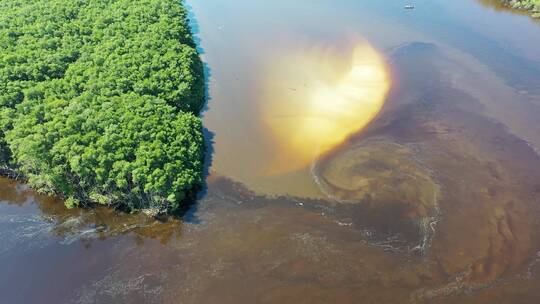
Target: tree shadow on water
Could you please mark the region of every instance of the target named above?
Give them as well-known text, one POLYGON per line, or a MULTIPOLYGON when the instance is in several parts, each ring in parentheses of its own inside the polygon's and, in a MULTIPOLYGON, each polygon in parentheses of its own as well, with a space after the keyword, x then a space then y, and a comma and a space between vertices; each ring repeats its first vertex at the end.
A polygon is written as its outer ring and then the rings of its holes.
MULTIPOLYGON (((207 179, 210 174, 214 150, 214 133, 210 130, 206 128, 203 128, 203 134, 205 141, 205 153, 203 174, 204 178, 203 184, 183 203, 181 208, 176 212, 175 216, 182 219, 183 222, 195 224, 200 223, 200 219, 196 215, 199 201, 206 196, 208 190, 207 179)), ((200 33, 200 28, 192 6, 183 1, 187 14, 188 23, 190 27, 195 46, 200 56, 204 56, 205 52, 199 35, 200 33)), ((204 117, 204 113, 208 110, 208 105, 211 99, 209 91, 210 85, 210 81, 212 74, 209 65, 201 58, 202 62, 204 81, 204 93, 205 99, 201 111, 201 117, 204 117)))
POLYGON ((204 162, 203 175, 204 179, 203 184, 196 189, 181 205, 181 206, 173 215, 178 218, 182 219, 182 221, 186 223, 197 224, 201 222, 197 215, 198 205, 201 200, 207 195, 208 191, 208 186, 207 181, 210 174, 210 170, 212 162, 213 152, 214 137, 214 133, 210 131, 205 127, 203 130, 204 139, 205 137, 206 150, 204 162))

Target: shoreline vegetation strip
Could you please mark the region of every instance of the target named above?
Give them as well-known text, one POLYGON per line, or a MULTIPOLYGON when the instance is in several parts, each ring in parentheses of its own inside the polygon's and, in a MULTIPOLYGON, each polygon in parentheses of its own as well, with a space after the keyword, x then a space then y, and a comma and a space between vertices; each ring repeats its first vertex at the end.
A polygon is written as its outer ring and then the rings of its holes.
POLYGON ((181 207, 183 202, 194 194, 203 182, 203 167, 205 147, 199 113, 204 103, 204 84, 203 67, 188 25, 187 12, 179 0, 2 0, 0 4, 0 123, 0 166, 20 173, 31 186, 42 192, 62 197, 68 207, 106 205, 129 211, 151 208, 163 212, 172 212, 181 207))
POLYGON ((532 17, 535 18, 540 18, 540 0, 499 0, 503 4, 508 7, 525 11, 529 12, 532 17))

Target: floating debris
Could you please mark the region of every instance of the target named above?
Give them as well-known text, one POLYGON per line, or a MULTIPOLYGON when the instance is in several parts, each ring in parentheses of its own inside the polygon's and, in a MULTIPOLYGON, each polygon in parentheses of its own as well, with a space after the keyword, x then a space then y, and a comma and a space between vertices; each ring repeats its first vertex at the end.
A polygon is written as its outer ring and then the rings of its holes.
POLYGON ((415 8, 414 5, 405 5, 404 8, 410 10, 415 8))
POLYGON ((145 208, 147 209, 142 209, 141 212, 146 215, 150 217, 156 217, 160 215, 162 213, 160 209, 156 208, 145 208))

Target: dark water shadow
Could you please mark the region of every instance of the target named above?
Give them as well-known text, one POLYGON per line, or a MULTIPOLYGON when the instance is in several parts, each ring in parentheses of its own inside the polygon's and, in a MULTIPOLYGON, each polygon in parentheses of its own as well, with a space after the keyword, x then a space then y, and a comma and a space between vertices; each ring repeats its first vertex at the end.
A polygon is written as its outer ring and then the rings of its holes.
MULTIPOLYGON (((186 10, 187 14, 188 24, 191 30, 192 36, 196 49, 200 56, 205 55, 205 50, 202 46, 202 40, 200 37, 200 27, 194 12, 193 8, 184 1, 182 3, 186 10)), ((207 62, 202 61, 203 68, 204 82, 204 93, 205 99, 203 105, 201 109, 201 116, 204 116, 204 114, 208 109, 208 105, 211 99, 209 92, 209 85, 212 74, 211 70, 207 62)))
MULTIPOLYGON (((206 128, 203 128, 203 134, 205 142, 205 154, 203 172, 204 182, 197 191, 197 193, 189 199, 183 205, 174 215, 180 218, 185 222, 195 224, 200 223, 200 220, 197 216, 197 212, 199 201, 207 195, 208 191, 208 187, 207 180, 210 174, 210 169, 212 165, 214 150, 214 141, 215 133, 206 128)), ((191 29, 192 36, 198 53, 201 56, 205 54, 205 50, 202 46, 200 35, 200 27, 194 12, 193 8, 184 1, 182 3, 186 10, 187 14, 188 23, 191 29)), ((204 117, 205 112, 209 109, 208 105, 211 101, 211 97, 209 92, 210 84, 210 80, 212 76, 212 72, 207 62, 203 61, 201 57, 203 69, 204 85, 204 102, 200 112, 200 116, 204 117)))

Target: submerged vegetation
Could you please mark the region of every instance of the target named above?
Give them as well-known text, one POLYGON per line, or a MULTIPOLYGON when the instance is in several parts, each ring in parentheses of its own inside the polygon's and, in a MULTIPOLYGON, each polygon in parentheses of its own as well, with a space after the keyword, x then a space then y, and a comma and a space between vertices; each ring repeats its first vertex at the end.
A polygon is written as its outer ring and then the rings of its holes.
POLYGON ((2 0, 0 4, 0 101, 0 160, 3 166, 22 173, 32 186, 46 193, 59 195, 65 199, 68 206, 103 204, 132 210, 153 208, 173 212, 202 182, 204 143, 201 120, 197 117, 204 101, 204 84, 203 69, 187 23, 185 8, 176 0, 2 0))

